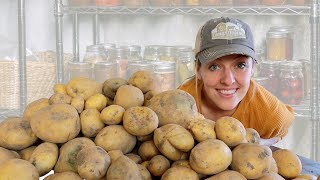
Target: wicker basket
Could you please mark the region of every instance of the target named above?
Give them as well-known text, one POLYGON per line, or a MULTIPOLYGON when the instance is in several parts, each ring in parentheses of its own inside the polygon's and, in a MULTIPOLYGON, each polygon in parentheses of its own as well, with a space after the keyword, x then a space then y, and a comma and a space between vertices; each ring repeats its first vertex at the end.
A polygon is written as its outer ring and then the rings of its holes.
MULTIPOLYGON (((35 57, 37 57, 38 61, 27 61, 26 65, 27 85, 27 104, 41 98, 46 98, 50 97, 53 93, 53 87, 55 83, 56 77, 55 53, 51 51, 44 52, 34 53, 35 57)), ((0 60, 0 109, 19 109, 20 103, 20 99, 19 88, 20 84, 19 79, 19 65, 18 61, 8 60, 0 60)), ((69 53, 64 55, 65 60, 65 64, 64 68, 66 69, 66 63, 70 61, 72 57, 69 53)))

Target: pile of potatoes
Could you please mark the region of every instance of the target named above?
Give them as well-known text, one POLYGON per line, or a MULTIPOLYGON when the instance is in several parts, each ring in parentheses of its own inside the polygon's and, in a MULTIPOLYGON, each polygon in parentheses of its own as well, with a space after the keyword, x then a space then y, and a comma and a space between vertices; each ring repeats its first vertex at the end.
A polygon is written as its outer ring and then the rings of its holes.
POLYGON ((238 120, 231 117, 224 117, 214 121, 205 118, 198 113, 194 99, 190 94, 180 90, 171 90, 158 93, 156 77, 152 73, 145 71, 138 71, 127 80, 119 78, 107 79, 102 85, 90 79, 80 77, 72 79, 66 84, 56 84, 53 89, 54 93, 50 98, 43 98, 28 104, 22 117, 9 117, 0 123, 0 180, 35 180, 54 169, 54 174, 47 176, 44 180, 100 180, 104 179, 133 180, 149 180, 153 179, 170 180, 189 180, 206 179, 210 180, 243 179, 258 179, 263 180, 276 179, 317 178, 311 175, 301 175, 302 166, 299 157, 289 150, 282 149, 272 152, 270 148, 259 144, 259 134, 253 129, 244 127, 238 120))

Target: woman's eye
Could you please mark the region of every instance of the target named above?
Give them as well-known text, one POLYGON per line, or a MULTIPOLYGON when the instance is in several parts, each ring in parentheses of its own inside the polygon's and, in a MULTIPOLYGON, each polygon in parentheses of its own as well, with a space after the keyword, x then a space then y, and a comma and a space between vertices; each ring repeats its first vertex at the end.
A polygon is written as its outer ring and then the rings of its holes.
POLYGON ((211 65, 209 69, 212 71, 215 71, 219 69, 220 68, 216 65, 212 65, 212 67, 211 65))
POLYGON ((246 65, 245 63, 241 63, 237 65, 238 68, 243 69, 247 66, 246 65))

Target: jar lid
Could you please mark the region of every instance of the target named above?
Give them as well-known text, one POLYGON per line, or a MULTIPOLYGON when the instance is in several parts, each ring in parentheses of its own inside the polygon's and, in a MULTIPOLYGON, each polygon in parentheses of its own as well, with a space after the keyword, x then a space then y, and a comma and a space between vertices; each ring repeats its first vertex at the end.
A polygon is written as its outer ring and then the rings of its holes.
POLYGON ((111 48, 115 48, 117 46, 113 43, 100 43, 99 45, 103 46, 105 49, 111 48))
POLYGON ((180 46, 175 46, 178 52, 183 51, 192 51, 192 47, 191 46, 183 45, 178 45, 180 46))
POLYGON ((101 45, 90 45, 86 47, 86 51, 89 52, 98 52, 105 51, 105 48, 101 45))
POLYGON ((186 50, 188 51, 180 51, 178 54, 178 58, 179 56, 178 60, 181 61, 191 61, 195 60, 195 56, 193 51, 192 51, 186 50))
POLYGON ((118 47, 120 48, 115 48, 116 53, 116 57, 120 58, 124 58, 127 59, 130 53, 130 49, 127 47, 118 47))
POLYGON ((285 38, 289 37, 289 34, 287 32, 277 31, 268 31, 267 34, 267 38, 285 38))
POLYGON ((302 69, 302 62, 296 61, 283 61, 285 62, 281 62, 280 65, 281 70, 285 70, 296 69, 302 69))
POLYGON ((159 48, 159 53, 160 55, 171 56, 177 56, 178 49, 174 46, 163 46, 159 48))
POLYGON ((118 62, 114 61, 101 61, 97 62, 93 65, 96 66, 107 66, 114 65, 118 62))
POLYGON ((274 31, 287 32, 291 32, 289 33, 293 32, 293 26, 289 25, 285 26, 271 26, 269 30, 270 31, 274 31))

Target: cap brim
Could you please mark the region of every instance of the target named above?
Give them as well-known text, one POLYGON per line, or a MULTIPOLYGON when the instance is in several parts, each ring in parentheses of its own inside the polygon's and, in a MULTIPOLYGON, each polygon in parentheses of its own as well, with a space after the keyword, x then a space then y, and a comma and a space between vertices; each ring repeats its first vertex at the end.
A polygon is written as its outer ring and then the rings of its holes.
POLYGON ((209 62, 227 55, 235 54, 239 54, 248 56, 252 58, 257 62, 256 57, 255 51, 252 49, 246 46, 237 44, 228 44, 226 45, 222 45, 214 47, 209 48, 204 50, 199 53, 198 53, 197 57, 200 61, 200 62, 205 64, 209 62))

